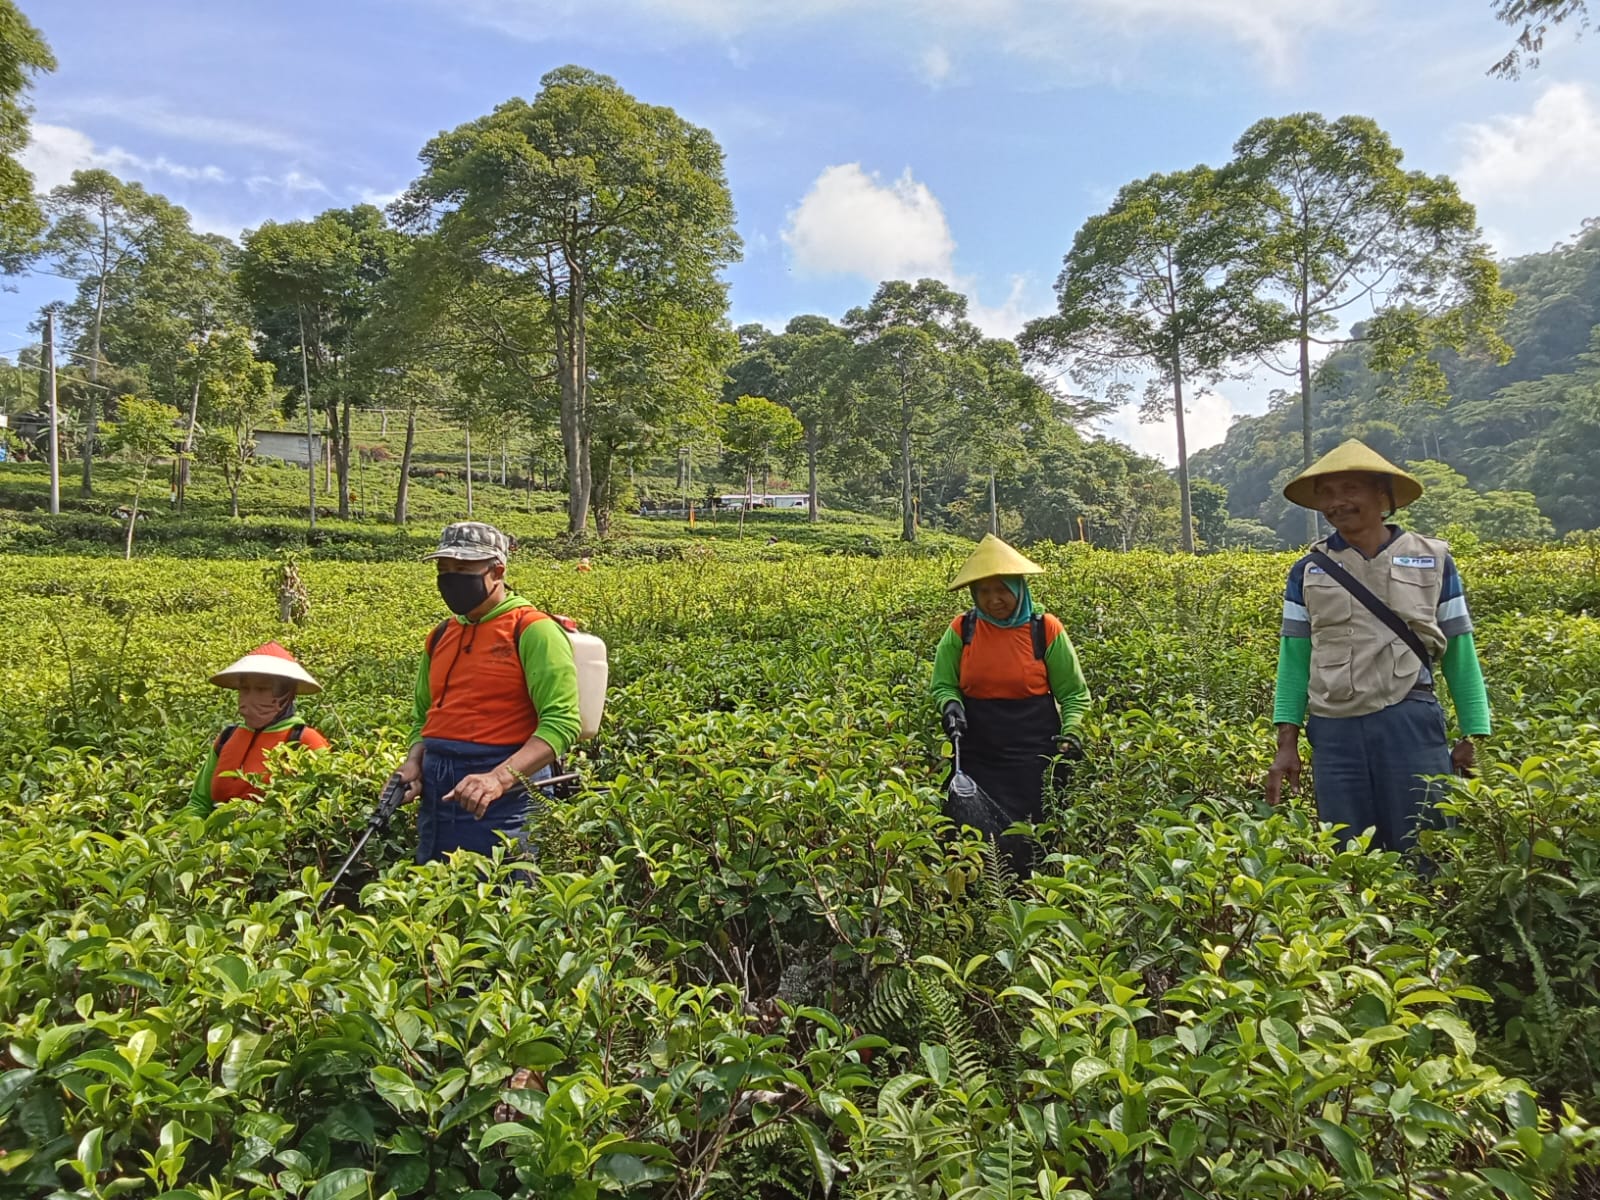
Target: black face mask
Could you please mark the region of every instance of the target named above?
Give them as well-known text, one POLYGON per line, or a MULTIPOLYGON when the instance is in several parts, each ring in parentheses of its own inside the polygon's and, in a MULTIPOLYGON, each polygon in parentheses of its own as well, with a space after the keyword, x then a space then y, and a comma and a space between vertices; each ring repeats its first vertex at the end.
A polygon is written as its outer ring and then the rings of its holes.
POLYGON ((483 604, 489 595, 490 589, 486 574, 446 573, 437 576, 437 587, 444 602, 452 613, 464 617, 483 604))

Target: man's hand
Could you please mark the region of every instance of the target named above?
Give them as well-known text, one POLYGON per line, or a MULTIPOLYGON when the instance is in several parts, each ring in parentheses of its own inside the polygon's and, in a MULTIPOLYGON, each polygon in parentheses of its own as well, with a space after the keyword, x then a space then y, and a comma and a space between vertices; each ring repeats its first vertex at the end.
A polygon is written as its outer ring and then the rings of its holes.
POLYGON ((422 792, 422 755, 420 748, 407 757, 395 773, 407 785, 403 802, 408 804, 416 800, 422 792))
POLYGON ((967 732, 968 726, 964 707, 959 701, 951 700, 945 704, 942 714, 942 722, 945 733, 952 739, 963 737, 967 732))
POLYGON ((1075 734, 1064 734, 1058 739, 1057 746, 1058 756, 1067 762, 1083 762, 1086 756, 1080 739, 1075 734))
POLYGON ((1451 754, 1452 764, 1455 773, 1463 777, 1471 777, 1474 773, 1476 754, 1476 748, 1474 740, 1470 737, 1463 737, 1454 747, 1451 754))
POLYGON ((454 802, 479 819, 483 817, 490 805, 501 797, 510 787, 500 781, 501 768, 487 773, 469 775, 461 779, 443 799, 447 802, 454 802))
POLYGON ((1273 807, 1282 801, 1286 785, 1291 791, 1299 788, 1302 772, 1302 764, 1299 747, 1299 727, 1292 725, 1280 725, 1277 752, 1266 779, 1266 802, 1273 807))

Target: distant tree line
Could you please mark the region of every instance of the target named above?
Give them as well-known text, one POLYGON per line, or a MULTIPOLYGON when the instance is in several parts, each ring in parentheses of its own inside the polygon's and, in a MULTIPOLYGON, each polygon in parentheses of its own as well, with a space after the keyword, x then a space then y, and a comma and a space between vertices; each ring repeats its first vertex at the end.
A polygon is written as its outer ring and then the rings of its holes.
MULTIPOLYGON (((718 460, 750 489, 776 471, 804 475, 814 520, 822 501, 898 514, 906 541, 928 526, 1115 545, 1262 545, 1304 537, 1270 498, 1273 482, 1314 455, 1331 431, 1432 436, 1411 459, 1439 463, 1438 485, 1532 494, 1534 502, 1486 499, 1487 524, 1528 531, 1589 523, 1578 473, 1556 461, 1566 447, 1588 448, 1583 402, 1594 364, 1564 341, 1550 360, 1543 321, 1512 307, 1514 284, 1541 294, 1562 287, 1519 259, 1503 282, 1469 205, 1449 178, 1403 169, 1401 152, 1372 120, 1305 113, 1260 121, 1240 137, 1231 160, 1132 181, 1073 238, 1057 282, 1058 309, 1011 339, 986 336, 969 318, 967 297, 937 280, 887 280, 841 319, 799 315, 780 330, 730 325, 724 271, 742 253, 720 147, 711 133, 579 66, 550 71, 532 99, 513 99, 423 146, 418 177, 386 212, 365 204, 245 231, 238 241, 196 232, 184 208, 104 170, 85 171, 37 199, 15 155, 27 143, 27 87, 55 63, 43 38, 7 0, 0 6, 0 268, 49 270, 77 285, 56 313, 64 401, 85 496, 93 492, 95 456, 114 447, 99 427, 135 396, 176 413, 180 491, 194 462, 220 472, 236 511, 257 430, 298 415, 328 440, 341 516, 349 517, 354 412, 379 405, 407 416, 395 520, 404 522, 417 413, 438 413, 462 429, 464 454, 514 440, 559 449, 571 534, 606 533, 612 514, 633 505, 636 474, 672 460, 718 460), (1183 412, 1198 390, 1264 367, 1282 370, 1295 384, 1267 415, 1241 423, 1225 447, 1190 460, 1183 412), (1136 393, 1147 417, 1176 419, 1176 473, 1084 429, 1136 393), (1476 454, 1479 437, 1518 447, 1513 462, 1476 454), (1542 376, 1507 367, 1514 349, 1554 368, 1542 376), (1521 388, 1490 412, 1488 386, 1521 388)), ((1593 258, 1593 230, 1560 254, 1593 258)))

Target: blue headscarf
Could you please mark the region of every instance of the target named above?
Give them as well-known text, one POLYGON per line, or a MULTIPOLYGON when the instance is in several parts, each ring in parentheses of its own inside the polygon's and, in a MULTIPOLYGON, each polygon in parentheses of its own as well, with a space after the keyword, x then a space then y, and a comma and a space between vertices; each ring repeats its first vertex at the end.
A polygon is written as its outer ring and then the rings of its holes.
POLYGON ((978 582, 971 585, 970 590, 974 611, 980 619, 1001 628, 1015 628, 1028 623, 1032 618, 1034 609, 1031 593, 1026 578, 1019 576, 1001 576, 1001 580, 1018 601, 1011 616, 1004 620, 998 620, 988 615, 978 603, 978 582))

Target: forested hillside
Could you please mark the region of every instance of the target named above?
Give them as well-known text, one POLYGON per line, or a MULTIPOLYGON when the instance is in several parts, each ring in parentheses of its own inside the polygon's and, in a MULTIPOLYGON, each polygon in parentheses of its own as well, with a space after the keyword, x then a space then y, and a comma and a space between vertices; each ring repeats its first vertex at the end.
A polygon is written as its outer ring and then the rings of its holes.
MULTIPOLYGON (((1418 524, 1452 524, 1491 538, 1531 537, 1559 533, 1600 526, 1600 223, 1594 218, 1569 243, 1502 263, 1502 283, 1517 296, 1503 332, 1516 354, 1504 365, 1482 359, 1442 358, 1451 397, 1443 407, 1401 404, 1367 366, 1360 344, 1331 355, 1321 370, 1312 411, 1318 452, 1358 435, 1392 459, 1420 464, 1431 491, 1415 515, 1418 524)), ((1194 455, 1194 474, 1226 487, 1232 516, 1267 523, 1287 545, 1301 539, 1303 525, 1278 492, 1300 465, 1300 415, 1296 396, 1282 396, 1264 414, 1237 420, 1223 444, 1194 455)))

